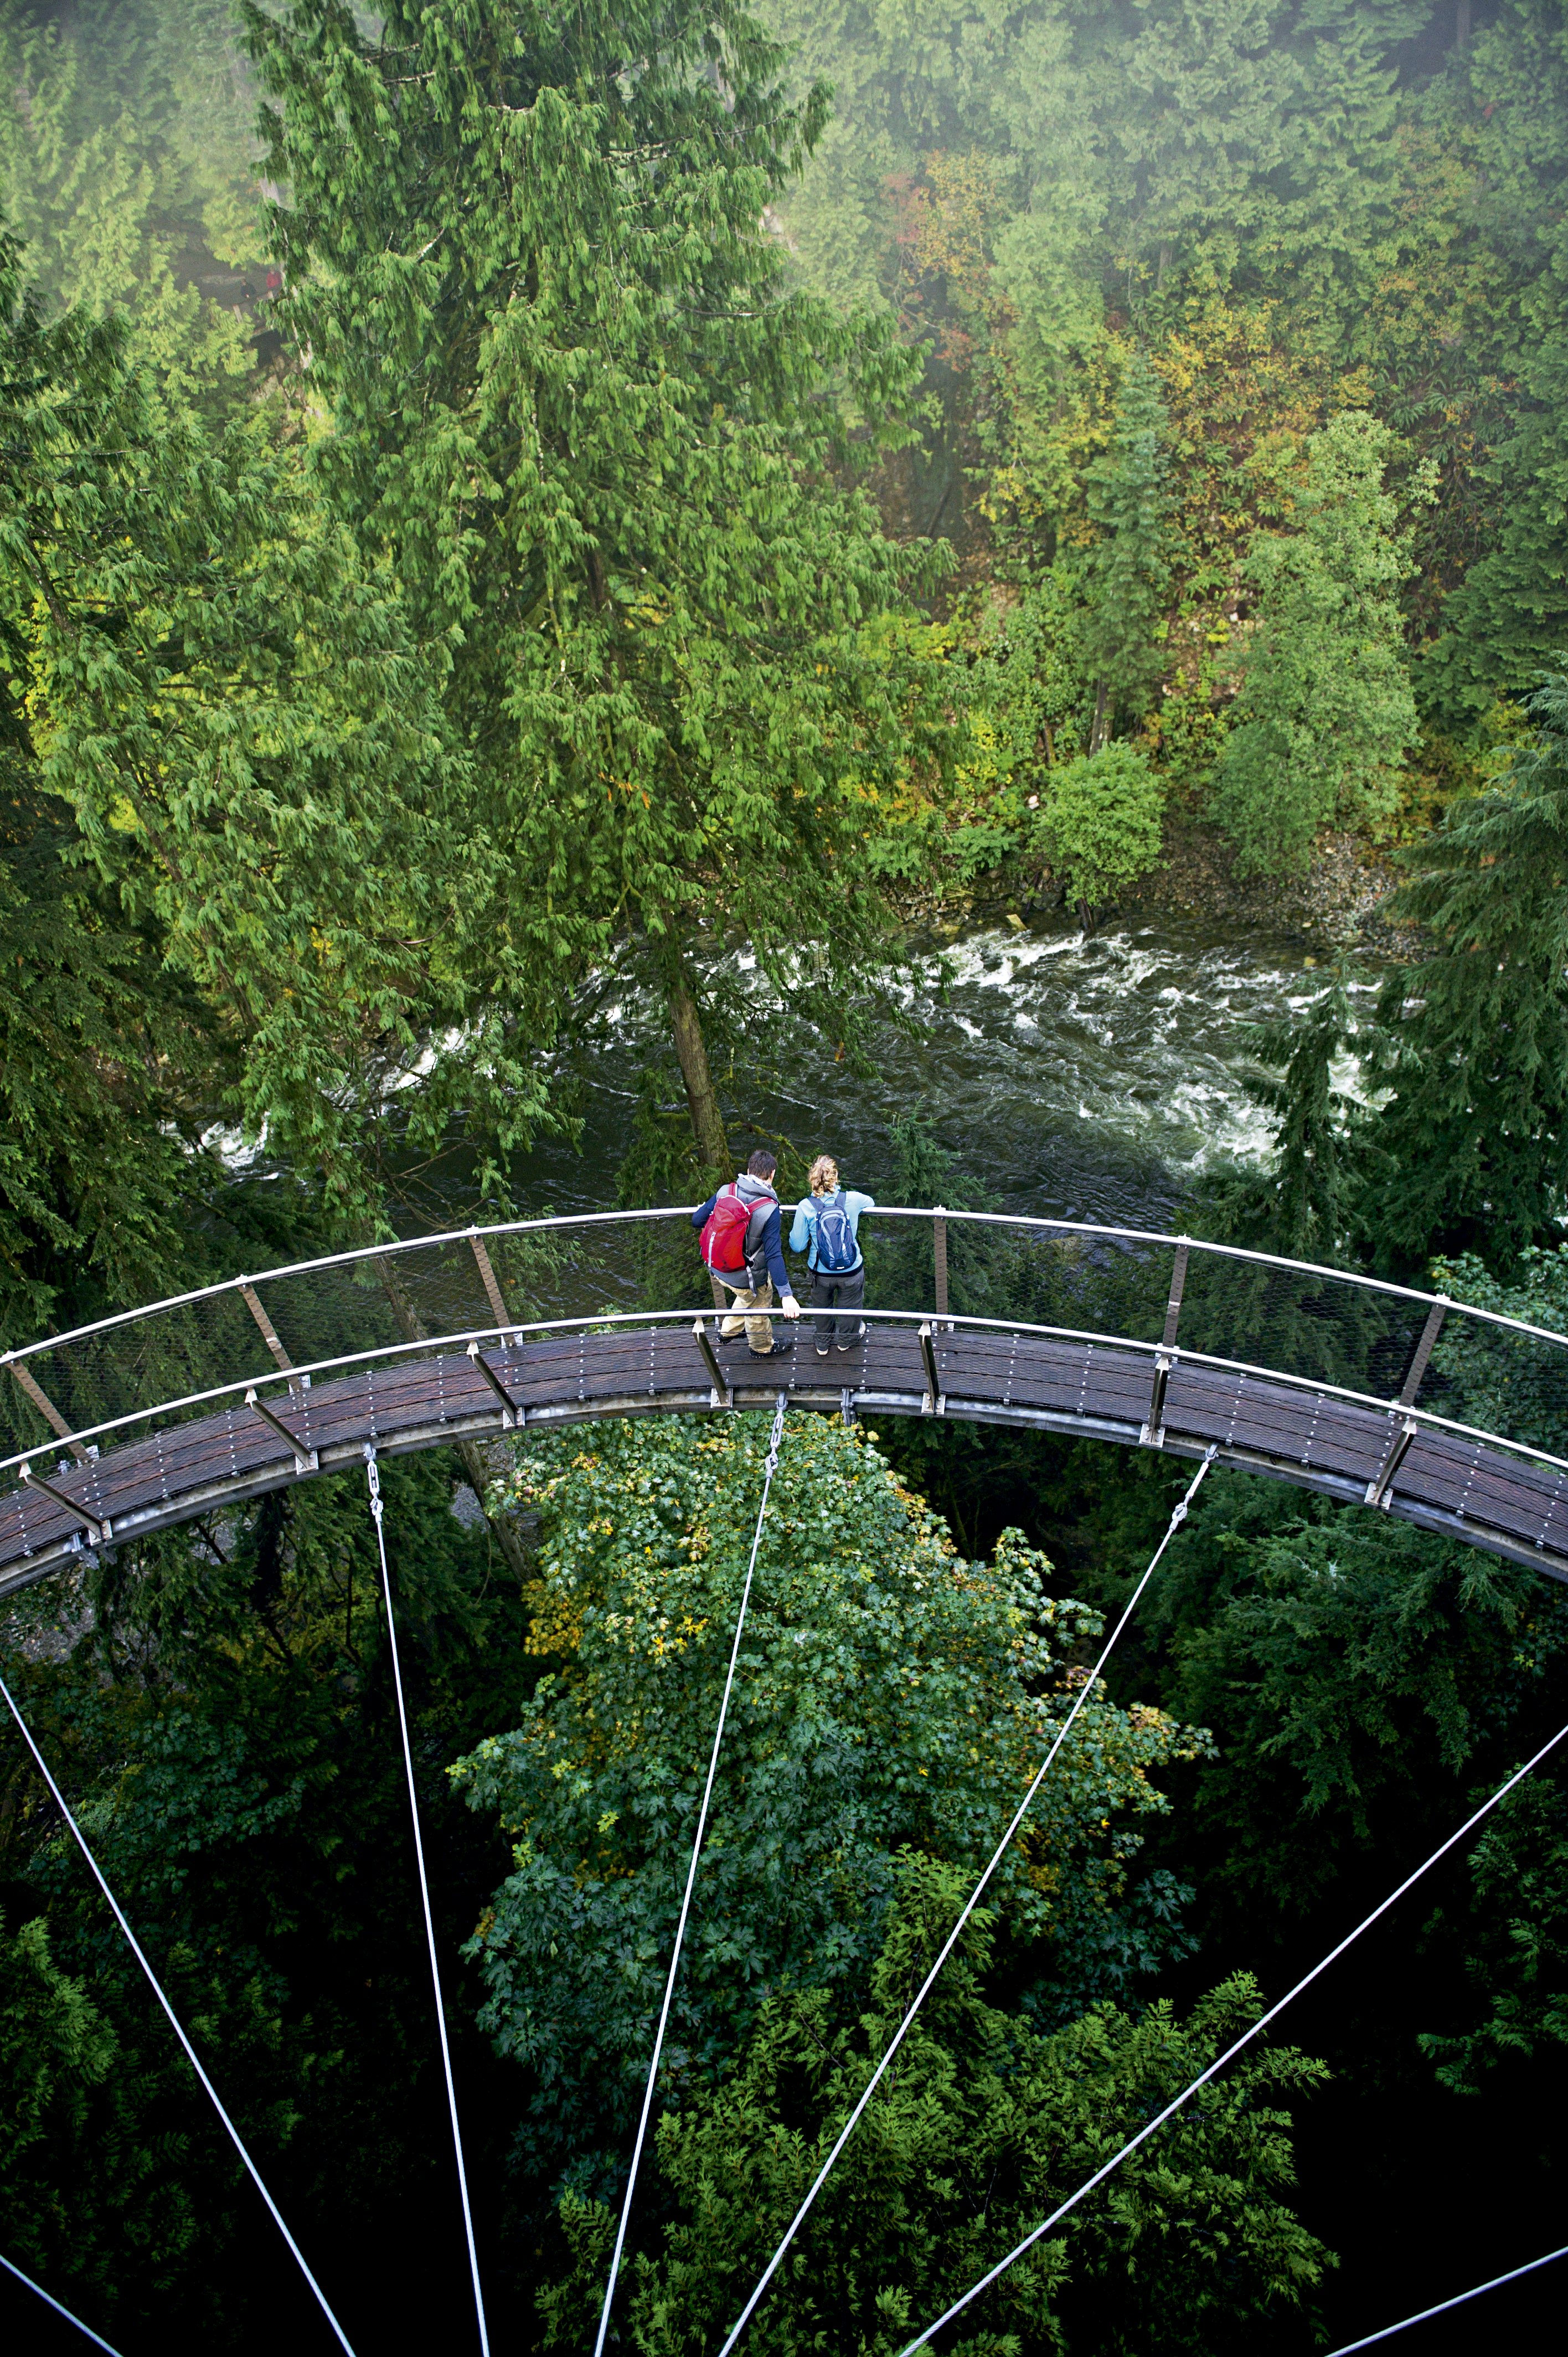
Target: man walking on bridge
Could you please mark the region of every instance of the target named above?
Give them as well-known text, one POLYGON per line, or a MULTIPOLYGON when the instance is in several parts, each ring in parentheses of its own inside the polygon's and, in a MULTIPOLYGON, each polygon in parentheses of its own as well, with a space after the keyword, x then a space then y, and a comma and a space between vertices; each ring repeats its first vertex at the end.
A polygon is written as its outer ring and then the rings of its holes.
MULTIPOLYGON (((733 1184, 720 1189, 692 1214, 693 1226, 700 1231, 702 1257, 712 1274, 734 1294, 733 1311, 757 1310, 771 1306, 776 1285, 784 1316, 793 1322, 800 1314, 783 1260, 779 1203, 772 1183, 777 1167, 776 1157, 765 1149, 757 1149, 733 1184)), ((789 1352, 789 1341, 774 1341, 770 1321, 764 1316, 741 1316, 731 1313, 721 1319, 720 1340, 734 1340, 745 1329, 751 1355, 764 1358, 789 1352)))

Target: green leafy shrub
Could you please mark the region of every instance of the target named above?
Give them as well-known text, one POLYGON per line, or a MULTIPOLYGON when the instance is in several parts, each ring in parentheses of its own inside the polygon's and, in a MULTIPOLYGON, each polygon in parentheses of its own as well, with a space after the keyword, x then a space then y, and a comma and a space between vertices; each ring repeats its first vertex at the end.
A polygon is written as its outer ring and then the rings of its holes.
POLYGON ((1480 2020, 1457 2034, 1423 2033, 1419 2042, 1436 2065, 1438 2079, 1457 2093, 1473 2093, 1485 2074, 1503 2062, 1530 2058, 1539 2048, 1568 2048, 1568 1799, 1557 1781, 1534 1780, 1521 1786, 1501 1804, 1468 1856, 1472 1887, 1466 1975, 1484 2010, 1480 2020))
MULTIPOLYGON (((1568 1447, 1568 1350, 1477 1320, 1449 1317, 1432 1358, 1433 1404, 1464 1421, 1561 1453, 1568 1447)), ((1494 1278, 1478 1254, 1468 1253, 1433 1261, 1431 1275, 1434 1287, 1453 1299, 1559 1334, 1568 1333, 1568 1244, 1550 1249, 1529 1245, 1519 1255, 1518 1282, 1509 1286, 1494 1278)))
POLYGON ((1078 756, 1053 770, 1036 818, 1036 838, 1057 868, 1065 873, 1069 898, 1093 910, 1102 908, 1156 863, 1160 850, 1164 787, 1144 753, 1133 744, 1114 741, 1092 756, 1078 756))
POLYGON ((40 1916, 12 1930, 0 1914, 0 2186, 9 2248, 22 2265, 64 2290, 100 2321, 115 2302, 132 2255, 162 2291, 176 2278, 197 2233, 197 2222, 178 2173, 186 2146, 156 2115, 156 2100, 166 2092, 138 2058, 127 2052, 81 1981, 62 1973, 51 1953, 46 1921, 40 1916))

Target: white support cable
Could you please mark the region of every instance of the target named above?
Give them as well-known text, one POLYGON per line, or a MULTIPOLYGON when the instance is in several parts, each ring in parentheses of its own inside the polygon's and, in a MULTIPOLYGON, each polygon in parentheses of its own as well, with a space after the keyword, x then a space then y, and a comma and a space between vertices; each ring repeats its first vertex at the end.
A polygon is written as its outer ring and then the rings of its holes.
POLYGON ((1516 2280, 1568 2255, 1568 2245, 1564 2245, 1523 2266, 1473 2287, 1436 2305, 1412 2315, 1329 2353, 1329 2357, 1353 2357, 1353 2352, 1358 2352, 1466 2303, 1493 2289, 1516 2280))
POLYGON ((435 1936, 423 1846, 416 1788, 395 1629, 395 1619, 383 1528, 383 1510, 374 1444, 364 1444, 371 1516, 375 1529, 387 1615, 390 1652, 410 1805, 416 1863, 435 1996, 436 2017, 482 2357, 489 2357, 489 2346, 446 2027, 435 1936))
POLYGON ((62 2319, 79 2331, 109 2357, 120 2357, 112 2346, 4 2255, 0 2253, 0 2266, 17 2280, 35 2293, 62 2319))
POLYGON ((199 2081, 212 2103, 235 2149, 288 2246, 346 2357, 355 2357, 352 2348, 238 2132, 88 1845, 79 1824, 44 1759, 5 1679, 0 1676, 0 1690, 35 1762, 199 2081))
POLYGON ((1094 1689, 1113 1650, 1172 1537, 1185 1520, 1193 1497, 1216 1457, 1218 1444, 1210 1444, 1187 1492, 1174 1509, 1165 1532, 1094 1667, 1081 1685, 1070 1709, 1006 1830, 872 2076, 771 2257, 718 2355, 728 2357, 865 2111, 1024 1818, 1086 1699, 1094 1689))
POLYGON ((912 2357, 1064 2218, 1271 2024, 1301 1994, 1471 1831, 1568 1736, 1566 1724, 1499 1788, 1409 1877, 1167 2105, 957 2301, 901 2350, 898 2357, 912 2357))
POLYGON ((772 1478, 777 1469, 788 1394, 779 1394, 768 1449, 765 1461, 765 1479, 746 1575, 737 1615, 729 1663, 665 1988, 659 2023, 595 2346, 595 2357, 602 2357, 671 2002, 739 1652, 772 1478))

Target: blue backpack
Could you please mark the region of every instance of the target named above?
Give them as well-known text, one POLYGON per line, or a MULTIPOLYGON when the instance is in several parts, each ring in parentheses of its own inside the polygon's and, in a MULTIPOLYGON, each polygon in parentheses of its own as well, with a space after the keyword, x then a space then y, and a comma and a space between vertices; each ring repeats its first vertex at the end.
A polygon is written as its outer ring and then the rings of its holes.
POLYGON ((816 1266, 823 1274, 841 1274, 854 1269, 860 1257, 843 1189, 838 1188, 832 1195, 820 1199, 815 1206, 816 1266))

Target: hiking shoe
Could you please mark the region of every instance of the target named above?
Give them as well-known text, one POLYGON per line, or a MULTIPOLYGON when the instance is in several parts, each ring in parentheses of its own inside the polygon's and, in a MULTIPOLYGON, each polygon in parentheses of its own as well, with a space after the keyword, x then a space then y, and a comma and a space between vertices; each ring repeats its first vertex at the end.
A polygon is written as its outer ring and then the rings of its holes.
POLYGON ((815 1353, 819 1358, 825 1359, 829 1356, 829 1344, 825 1339, 817 1340, 815 1348, 815 1353))
POLYGON ((788 1340, 777 1340, 772 1344, 770 1350, 764 1351, 750 1351, 750 1355, 760 1360, 768 1359, 775 1356, 789 1354, 793 1346, 788 1340))
POLYGON ((863 1324, 858 1329, 856 1335, 848 1341, 840 1341, 837 1345, 838 1351, 843 1354, 856 1349, 865 1339, 865 1329, 863 1324))

